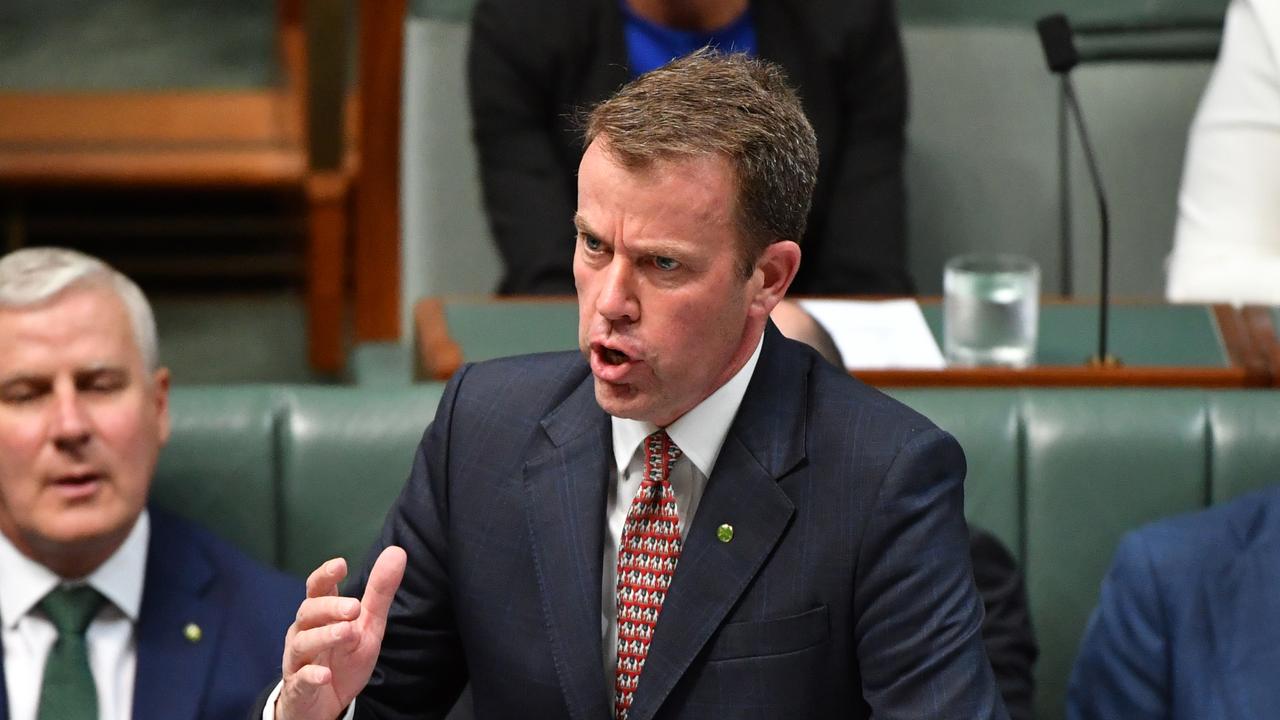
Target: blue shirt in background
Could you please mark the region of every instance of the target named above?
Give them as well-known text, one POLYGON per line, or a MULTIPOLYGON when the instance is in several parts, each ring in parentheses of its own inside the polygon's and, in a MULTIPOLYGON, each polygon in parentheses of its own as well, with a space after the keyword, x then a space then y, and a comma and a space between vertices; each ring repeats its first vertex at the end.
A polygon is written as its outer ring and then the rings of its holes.
POLYGON ((711 46, 727 53, 743 53, 754 57, 757 52, 757 41, 754 25, 749 8, 729 24, 710 31, 692 31, 669 28, 652 22, 637 15, 628 6, 626 0, 620 0, 624 16, 624 32, 627 45, 631 76, 635 77, 666 64, 671 60, 691 53, 705 46, 711 46))

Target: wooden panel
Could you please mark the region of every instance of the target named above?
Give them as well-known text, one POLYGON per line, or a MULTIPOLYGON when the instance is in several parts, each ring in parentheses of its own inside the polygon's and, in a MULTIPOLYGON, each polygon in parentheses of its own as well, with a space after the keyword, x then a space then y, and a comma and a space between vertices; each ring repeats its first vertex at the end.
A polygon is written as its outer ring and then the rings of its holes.
POLYGON ((256 91, 133 93, 0 93, 0 153, 45 145, 58 149, 84 144, 121 146, 134 143, 157 145, 201 143, 297 143, 300 131, 300 119, 289 114, 285 93, 274 90, 256 91))
POLYGON ((361 50, 359 127, 360 145, 359 174, 356 182, 355 279, 355 336, 361 341, 388 341, 400 338, 400 253, 399 180, 402 56, 406 0, 364 0, 360 5, 361 50))
POLYGON ((463 364, 463 355, 460 346, 450 335, 444 308, 444 301, 438 298, 427 298, 415 304, 414 315, 418 353, 419 367, 424 377, 435 380, 446 380, 463 364))
POLYGON ((0 185, 25 186, 91 185, 113 186, 256 187, 299 186, 307 171, 305 158, 297 152, 286 148, 258 147, 251 146, 196 149, 139 148, 95 150, 90 149, 53 151, 29 149, 17 152, 7 152, 0 147, 0 185))
POLYGON ((345 308, 346 246, 345 241, 348 235, 348 178, 343 172, 315 174, 308 181, 306 189, 308 200, 308 257, 307 261, 308 353, 312 367, 323 372, 336 372, 342 369, 345 357, 344 336, 345 308))
MULTIPOLYGON (((359 132, 342 132, 343 120, 354 115, 340 75, 346 55, 330 41, 344 32, 343 0, 277 0, 277 50, 281 74, 275 87, 258 90, 79 93, 0 93, 0 186, 15 188, 44 186, 170 187, 233 188, 248 187, 292 188, 307 198, 309 353, 315 369, 334 372, 343 365, 347 259, 350 230, 350 177, 356 164, 355 146, 349 140, 359 132), (313 96, 308 86, 318 73, 337 92, 313 96), (326 143, 325 163, 317 164, 311 150, 314 140, 326 143), (308 130, 315 122, 335 131, 320 137, 308 130), (309 44, 322 50, 309 57, 309 44)), ((390 40, 399 52, 399 35, 369 43, 384 56, 393 51, 378 44, 390 40)), ((398 66, 393 84, 399 84, 398 66)))
POLYGON ((1247 331, 1256 348, 1266 363, 1271 375, 1273 385, 1280 386, 1280 335, 1278 335, 1272 308, 1257 306, 1247 306, 1241 311, 1247 331))

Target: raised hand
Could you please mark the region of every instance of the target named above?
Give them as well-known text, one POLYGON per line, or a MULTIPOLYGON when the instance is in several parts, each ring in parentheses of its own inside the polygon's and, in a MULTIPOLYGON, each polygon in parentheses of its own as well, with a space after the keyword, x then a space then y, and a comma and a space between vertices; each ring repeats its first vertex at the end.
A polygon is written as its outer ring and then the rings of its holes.
POLYGON ((390 546, 383 550, 372 568, 364 595, 360 600, 338 596, 338 585, 347 574, 346 561, 340 558, 326 561, 307 578, 306 586, 307 596, 287 634, 282 666, 283 686, 274 711, 277 720, 335 720, 367 683, 379 654, 389 609, 406 567, 406 554, 400 547, 390 546))

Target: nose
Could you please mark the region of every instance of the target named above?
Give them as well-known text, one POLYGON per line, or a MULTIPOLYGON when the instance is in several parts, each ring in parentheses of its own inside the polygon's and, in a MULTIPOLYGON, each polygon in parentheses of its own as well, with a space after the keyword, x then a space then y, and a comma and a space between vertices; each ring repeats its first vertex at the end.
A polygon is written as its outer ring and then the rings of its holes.
POLYGON ((85 410, 81 394, 71 383, 55 389, 55 396, 53 426, 53 437, 55 445, 64 452, 74 452, 86 444, 91 436, 91 424, 85 410))
POLYGON ((603 317, 612 322, 622 321, 633 322, 639 319, 639 306, 634 287, 634 273, 627 260, 622 254, 616 254, 612 261, 602 272, 601 284, 595 300, 596 311, 603 317))

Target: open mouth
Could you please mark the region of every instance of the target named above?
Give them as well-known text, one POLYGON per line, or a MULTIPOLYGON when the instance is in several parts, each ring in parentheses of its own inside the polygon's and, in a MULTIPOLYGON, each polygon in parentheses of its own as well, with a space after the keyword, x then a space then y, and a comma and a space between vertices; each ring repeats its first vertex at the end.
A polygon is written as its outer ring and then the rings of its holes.
POLYGON ((590 361, 592 369, 597 379, 609 383, 626 383, 639 361, 638 358, 622 350, 606 346, 602 343, 592 343, 590 361))
POLYGON ((618 350, 607 348, 601 348, 600 355, 602 360, 609 365, 620 365, 629 361, 629 356, 618 350))

